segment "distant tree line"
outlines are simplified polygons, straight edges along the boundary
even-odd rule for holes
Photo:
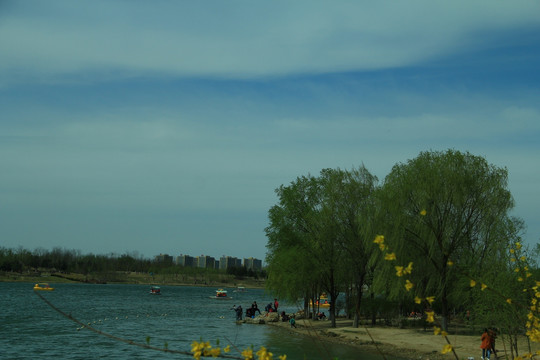
[[[69,250],[56,247],[51,250],[39,249],[31,251],[20,247],[15,249],[0,247],[0,271],[8,272],[29,273],[51,272],[72,273],[87,275],[92,274],[100,274],[112,272],[128,272],[175,275],[182,274],[192,276],[202,273],[222,273],[232,275],[236,278],[249,277],[257,279],[266,277],[265,271],[255,271],[244,266],[231,268],[225,270],[185,267],[168,263],[157,262],[140,256],[135,253],[131,254],[126,253],[121,255],[113,254],[104,255],[84,254],[77,250]]]
[[[507,187],[508,170],[488,164],[484,158],[452,150],[422,152],[416,158],[394,166],[382,184],[363,166],[351,170],[323,169],[318,176],[306,175],[276,189],[278,203],[269,209],[269,225],[266,229],[268,251],[266,259],[268,275],[267,287],[278,296],[295,301],[302,297],[306,313],[310,311],[310,304],[315,304],[321,292],[330,297],[330,319],[335,327],[335,314],[342,307],[357,327],[360,318],[375,320],[383,314],[393,314],[396,318],[412,311],[422,312],[432,308],[440,317],[443,329],[447,328],[449,318],[459,316],[475,322],[503,328],[514,333],[525,331],[526,309],[506,306],[512,301],[527,305],[536,294],[522,289],[534,287],[534,280],[539,278],[538,262],[539,246],[531,250],[521,243],[525,225],[521,219],[509,215],[515,203]],[[471,285],[473,278],[499,291],[497,300],[492,293]],[[429,297],[429,304],[417,301]]]

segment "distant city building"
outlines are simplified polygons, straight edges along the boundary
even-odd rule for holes
[[[161,254],[156,256],[155,257],[155,262],[167,264],[172,264],[173,260],[173,257],[169,255],[165,254]]]
[[[197,257],[197,267],[202,268],[209,268],[213,269],[215,266],[215,258],[208,256],[202,255]]]
[[[248,269],[255,270],[259,271],[262,270],[262,260],[256,259],[251,257],[249,258],[244,258],[243,261],[244,266]]]
[[[181,254],[181,255],[176,257],[176,265],[187,267],[194,267],[195,265],[195,258],[191,256]]]
[[[241,260],[235,257],[227,256],[223,256],[220,258],[219,265],[219,269],[225,270],[230,268],[237,267],[241,267]]]

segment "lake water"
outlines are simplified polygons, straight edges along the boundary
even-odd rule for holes
[[[214,347],[218,338],[223,349],[228,343],[244,350],[252,345],[257,349],[263,345],[276,355],[287,354],[288,359],[379,359],[383,357],[361,353],[355,348],[337,344],[323,343],[312,338],[294,334],[284,329],[264,325],[236,324],[232,305],[241,305],[244,309],[256,300],[261,309],[274,298],[259,289],[249,289],[244,293],[233,293],[233,289],[227,289],[233,300],[216,300],[208,298],[216,293],[214,288],[171,286],[162,286],[162,296],[150,295],[148,285],[128,285],[52,284],[57,290],[50,292],[39,292],[59,309],[77,319],[111,335],[141,343],[146,343],[158,347],[164,347],[165,342],[170,350],[190,351],[192,341],[210,341]],[[127,344],[84,329],[54,310],[36,295],[29,283],[0,283],[0,359],[11,359],[193,359],[187,355],[164,353]],[[293,313],[297,307],[280,302],[280,310]]]

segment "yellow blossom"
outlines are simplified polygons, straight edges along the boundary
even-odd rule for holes
[[[379,246],[380,250],[383,251],[388,247],[383,243],[380,243]]]
[[[448,336],[448,333],[445,331],[441,331],[441,336],[445,336],[444,337]]]
[[[515,258],[511,258],[510,260],[511,262],[515,262],[517,260]]]
[[[221,353],[221,349],[219,348],[214,348],[209,350],[209,355],[211,355],[213,357],[218,357]]]
[[[395,266],[396,271],[396,275],[399,277],[403,276],[404,272],[403,271],[404,267],[402,266]]]
[[[513,254],[515,253],[515,250],[514,249],[510,249],[509,252]]]
[[[226,353],[230,352],[230,345],[228,345],[222,350]]]
[[[512,299],[511,298],[507,298],[506,301],[508,304],[512,304]]]
[[[526,259],[526,257],[525,256],[521,256],[520,259],[521,261],[525,261]]]
[[[385,243],[384,242],[384,236],[382,235],[377,235],[375,238],[374,243],[379,244]]]
[[[396,260],[396,256],[395,253],[389,253],[387,254],[386,254],[384,259],[390,261]]]
[[[428,303],[431,304],[434,302],[435,298],[435,296],[429,296],[431,297],[426,297],[426,301],[430,302]]]
[[[484,291],[487,287],[488,286],[482,283],[481,286],[481,290]]]
[[[440,328],[436,326],[434,326],[434,335],[439,335],[441,332],[441,328]]]
[[[470,287],[475,287],[476,286],[476,282],[475,281],[471,279],[470,282]]]
[[[406,284],[404,285],[407,291],[410,291],[414,286],[414,284],[407,279],[406,282]]]
[[[455,264],[450,260],[448,260],[447,263],[448,266],[452,266]]]
[[[517,281],[518,280],[520,282],[524,281],[523,280],[523,278],[522,277],[518,277]]]
[[[451,344],[446,344],[441,351],[442,354],[445,354],[451,352],[452,350],[453,349]]]
[[[517,242],[516,241],[515,245],[518,250],[521,249],[522,246],[521,243]]]
[[[422,301],[422,299],[417,296],[416,296],[414,300],[416,304],[420,304]]]
[[[432,311],[426,311],[426,315],[427,317],[426,321],[430,323],[434,322],[434,312]]]
[[[286,360],[287,356],[285,355],[282,355],[278,356],[279,360]]]
[[[242,351],[241,356],[245,358],[246,360],[253,359],[253,350],[251,349],[246,349]]]
[[[404,273],[406,274],[410,274],[412,273],[413,263],[414,262],[409,262],[409,263],[405,269],[404,268]]]
[[[526,276],[527,278],[533,275],[531,274],[533,273],[528,272],[527,271]]]
[[[420,210],[420,215],[424,216],[428,213],[427,212],[424,208],[421,212]]]
[[[514,270],[517,274],[520,270],[519,268],[515,268]]]

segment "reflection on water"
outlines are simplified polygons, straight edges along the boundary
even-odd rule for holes
[[[240,304],[245,309],[254,301],[262,305],[274,298],[261,290],[249,290],[244,293],[231,293],[233,300],[214,300],[209,298],[216,290],[212,288],[162,286],[162,296],[149,295],[149,286],[136,285],[52,284],[57,290],[41,294],[63,311],[101,331],[143,344],[148,340],[150,345],[178,350],[189,351],[192,341],[210,341],[214,346],[219,339],[221,347],[230,344],[242,349],[254,346],[257,350],[262,344],[276,355],[287,354],[289,359],[360,359],[373,359],[382,357],[359,353],[357,349],[337,344],[325,343],[270,326],[235,323],[235,314],[231,307]],[[0,359],[83,359],[94,358],[121,359],[193,359],[189,356],[158,352],[133,346],[104,337],[85,329],[56,312],[33,293],[32,283],[0,283],[0,305],[3,310],[0,316],[0,330],[1,336]],[[295,308],[281,302],[280,306],[288,313]]]

